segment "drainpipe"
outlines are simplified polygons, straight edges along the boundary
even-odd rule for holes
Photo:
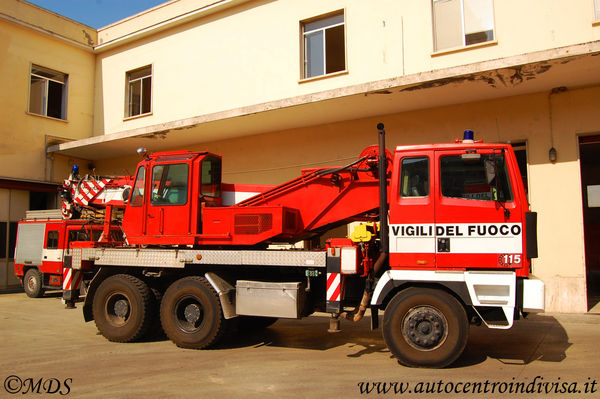
[[[379,123],[377,126],[379,133],[379,159],[378,163],[379,183],[379,190],[380,204],[379,208],[380,228],[380,234],[381,254],[387,255],[389,252],[388,215],[387,184],[387,162],[385,142],[385,132],[383,123]]]

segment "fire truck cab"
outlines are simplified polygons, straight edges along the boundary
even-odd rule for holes
[[[537,256],[533,245],[526,252],[528,231],[527,220],[528,208],[526,194],[520,180],[519,169],[514,156],[507,156],[511,151],[509,145],[477,143],[466,144],[411,146],[398,147],[394,157],[389,206],[390,240],[390,263],[393,268],[449,270],[485,269],[514,270],[520,278],[529,275],[529,258]],[[535,243],[535,237],[531,237],[530,245]]]
[[[195,243],[195,235],[202,234],[202,208],[221,205],[221,158],[216,155],[204,152],[199,153],[183,151],[164,153],[154,153],[151,157],[144,154],[144,159],[138,166],[129,201],[126,207],[123,222],[123,228],[130,244],[190,245]]]

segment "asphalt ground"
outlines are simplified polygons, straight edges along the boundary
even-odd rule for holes
[[[94,323],[84,323],[81,308],[67,311],[57,294],[38,299],[27,298],[24,293],[0,294],[0,397],[136,398],[336,398],[381,397],[432,398],[545,398],[552,397],[600,398],[600,315],[578,314],[531,315],[528,319],[516,321],[511,330],[491,330],[485,327],[472,326],[466,351],[450,368],[438,370],[405,368],[396,362],[385,345],[380,330],[371,331],[368,317],[358,323],[342,322],[342,332],[330,334],[327,315],[318,315],[299,320],[281,320],[263,331],[232,336],[216,348],[209,350],[186,350],[178,348],[165,338],[159,336],[135,343],[122,344],[109,342],[98,333]]]

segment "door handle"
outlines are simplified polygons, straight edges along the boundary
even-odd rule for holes
[[[159,217],[160,215],[159,224],[159,230],[160,234],[163,234],[164,222],[164,209],[162,208],[160,208],[160,212]]]

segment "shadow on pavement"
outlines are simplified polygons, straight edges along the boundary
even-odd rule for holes
[[[490,329],[484,326],[470,328],[470,337],[463,355],[451,366],[452,368],[465,367],[483,362],[488,357],[496,359],[505,364],[528,364],[534,361],[559,362],[566,358],[566,350],[571,346],[568,335],[560,323],[553,316],[540,316],[532,315],[528,319],[516,321],[512,328],[508,330],[502,330]]]
[[[490,329],[484,326],[471,326],[469,340],[462,356],[450,368],[466,367],[484,362],[489,357],[506,364],[527,364],[534,361],[559,362],[566,358],[566,350],[571,346],[567,333],[560,323],[553,316],[540,316],[532,315],[528,319],[515,321],[514,326],[508,330],[500,330]],[[357,324],[342,322],[342,331],[337,333],[327,333],[328,317],[313,316],[302,320],[280,320],[272,326],[260,331],[239,331],[226,339],[217,347],[223,349],[247,347],[273,346],[315,350],[326,350],[345,345],[353,351],[347,357],[359,357],[375,353],[389,353],[379,329],[371,332],[368,318]]]
[[[216,350],[223,350],[239,348],[254,348],[268,346],[325,351],[333,348],[345,346],[351,351],[345,356],[355,358],[377,353],[386,353],[391,357],[382,336],[381,329],[371,331],[369,317],[358,323],[342,321],[342,331],[335,333],[328,333],[329,321],[328,316],[313,316],[300,320],[281,319],[267,328],[254,330],[231,329],[221,342],[211,349]],[[490,329],[484,326],[471,326],[467,345],[462,355],[450,368],[463,368],[482,363],[490,357],[506,364],[525,365],[534,361],[559,362],[566,358],[566,350],[571,346],[568,335],[560,323],[553,316],[540,316],[532,315],[528,319],[516,321],[511,329],[505,330]],[[164,341],[168,339],[157,324],[152,331],[142,342]]]
[[[247,331],[239,330],[223,341],[218,347],[225,349],[243,347],[250,347],[271,346],[315,350],[326,350],[341,346],[349,346],[353,351],[348,357],[358,357],[377,352],[388,352],[379,330],[370,331],[370,321],[367,316],[361,323],[342,322],[341,332],[329,333],[329,317],[323,316],[312,316],[301,320],[291,320],[281,319],[266,329],[254,331]]]

